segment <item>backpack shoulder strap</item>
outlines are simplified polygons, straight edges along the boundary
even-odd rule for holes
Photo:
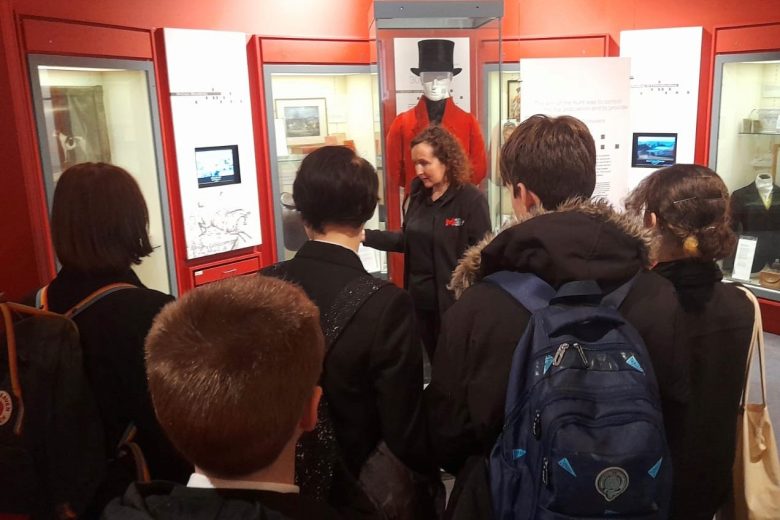
[[[326,356],[346,326],[366,301],[375,293],[382,288],[390,284],[388,280],[382,280],[366,274],[358,277],[346,284],[336,297],[330,307],[321,317],[321,322],[326,344]]]
[[[641,273],[641,269],[630,279],[622,285],[607,295],[602,300],[602,304],[615,309],[618,309],[625,299]]]
[[[36,293],[35,300],[35,307],[44,311],[48,311],[48,291],[49,285],[47,284],[39,289]]]
[[[11,386],[11,390],[14,395],[19,410],[13,429],[15,435],[21,435],[24,416],[24,404],[22,387],[18,369],[18,361],[15,328],[14,327],[14,313],[24,316],[39,316],[55,317],[59,319],[64,319],[62,315],[11,302],[0,303],[0,314],[2,314],[2,324],[5,331],[6,355],[7,355],[9,376]]]
[[[552,298],[556,295],[555,289],[538,277],[530,273],[523,273],[508,271],[500,271],[491,274],[482,280],[497,285],[507,292],[524,307],[533,313],[547,306]]]
[[[65,316],[72,319],[98,301],[108,295],[121,290],[138,288],[137,286],[127,283],[115,283],[104,286],[98,289],[83,299],[64,313]]]

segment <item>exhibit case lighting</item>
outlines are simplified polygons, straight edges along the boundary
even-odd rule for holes
[[[374,15],[377,29],[476,29],[492,23],[503,15],[503,1],[410,1],[376,0],[374,4]]]

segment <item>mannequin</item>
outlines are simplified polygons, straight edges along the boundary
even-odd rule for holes
[[[757,237],[758,241],[751,271],[758,272],[780,255],[780,188],[775,184],[771,175],[767,173],[759,173],[754,182],[735,191],[731,197],[731,215],[732,225],[737,234],[748,235]]]
[[[479,124],[474,116],[456,106],[450,97],[450,89],[453,76],[460,73],[462,69],[453,67],[454,42],[449,40],[431,39],[418,41],[419,67],[409,69],[422,80],[423,95],[415,107],[397,116],[391,125],[387,138],[385,170],[395,186],[403,186],[408,194],[410,184],[415,175],[410,153],[410,142],[414,137],[431,124],[439,124],[451,132],[457,137],[472,165],[471,183],[478,184],[485,178],[487,165],[485,147]]]

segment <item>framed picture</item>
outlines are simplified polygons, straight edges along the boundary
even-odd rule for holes
[[[520,80],[507,80],[507,119],[520,120],[520,105],[521,101],[520,84]]]
[[[111,162],[111,154],[106,115],[103,98],[103,86],[51,86],[50,91],[51,115],[54,125],[60,169],[55,166],[55,178],[61,172],[73,165],[84,162]]]
[[[325,98],[312,98],[310,99],[275,99],[275,106],[276,118],[284,120],[287,146],[323,143],[328,134],[326,103]]]

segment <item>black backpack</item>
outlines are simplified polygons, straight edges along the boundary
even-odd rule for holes
[[[665,435],[658,388],[648,352],[638,331],[617,312],[635,279],[604,295],[595,281],[572,281],[556,290],[533,274],[502,271],[488,276],[484,281],[497,284],[533,314],[514,352],[506,395],[504,427],[493,448],[489,461],[490,484],[495,519],[508,520],[598,518],[667,519],[671,488],[671,463]]]
[[[0,356],[0,513],[28,516],[34,518],[72,518],[86,508],[103,474],[105,463],[104,439],[100,419],[83,367],[78,332],[73,322],[64,316],[13,303],[1,303],[0,308],[3,319]]]

